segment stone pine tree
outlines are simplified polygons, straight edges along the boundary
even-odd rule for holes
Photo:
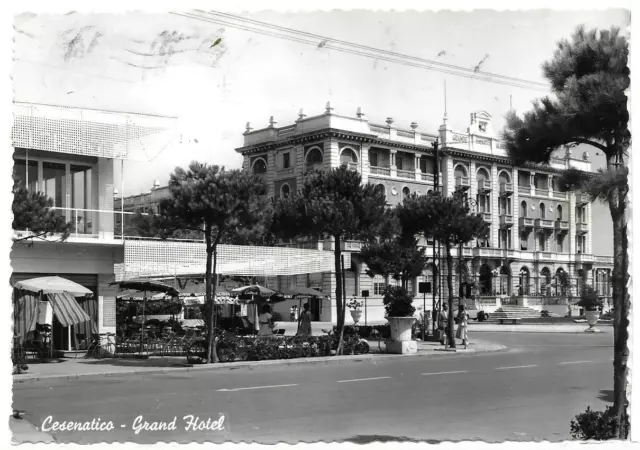
[[[388,225],[384,226],[385,230],[381,230],[375,240],[365,245],[360,252],[360,256],[368,268],[367,272],[368,276],[380,275],[385,278],[385,285],[389,278],[400,281],[403,289],[407,291],[409,280],[421,275],[427,261],[424,248],[418,246],[418,242],[414,235],[404,233],[402,225],[398,219],[397,210],[388,210],[385,219]]]
[[[414,235],[421,232],[425,238],[432,238],[442,243],[445,253],[447,272],[448,304],[449,311],[448,324],[448,340],[451,348],[455,348],[453,302],[454,297],[453,278],[453,257],[451,252],[452,248],[478,238],[485,238],[489,232],[489,228],[480,215],[471,213],[470,209],[460,197],[444,197],[438,194],[423,196],[412,194],[398,208],[398,216],[405,227],[405,232]]]
[[[206,267],[205,271],[206,289],[206,315],[208,346],[207,362],[217,362],[218,358],[215,349],[215,298],[217,286],[218,245],[240,239],[248,239],[252,232],[261,233],[270,217],[269,203],[264,201],[266,186],[262,180],[252,174],[238,170],[227,170],[223,167],[193,161],[186,170],[178,166],[170,176],[169,187],[170,197],[161,201],[158,214],[147,217],[141,225],[145,234],[158,235],[165,238],[170,237],[177,232],[189,232],[202,233],[206,251]]]
[[[307,176],[300,190],[296,195],[285,198],[280,198],[275,201],[272,230],[278,237],[287,238],[309,236],[334,239],[334,268],[336,276],[336,304],[338,333],[343,334],[346,308],[345,295],[342,287],[341,248],[344,241],[350,239],[371,239],[379,228],[386,209],[385,194],[377,191],[373,185],[363,185],[361,176],[358,172],[339,167],[328,171],[312,172]]]
[[[15,230],[28,230],[29,234],[24,237],[14,239],[14,242],[25,241],[32,243],[34,239],[49,237],[55,235],[60,235],[60,241],[66,240],[70,233],[71,228],[71,224],[66,222],[65,218],[53,209],[53,200],[45,194],[41,192],[30,192],[25,188],[16,183],[13,189],[14,198],[12,205],[13,218],[12,227]]]
[[[600,199],[608,205],[613,222],[614,265],[612,279],[614,314],[614,411],[616,418],[616,436],[623,439],[627,427],[621,425],[627,403],[628,315],[629,308],[627,239],[628,161],[631,137],[628,126],[629,116],[626,92],[630,85],[627,38],[616,27],[609,30],[587,30],[580,25],[570,40],[563,39],[559,42],[552,58],[542,65],[544,75],[550,82],[553,95],[534,102],[533,108],[521,117],[512,112],[507,117],[507,125],[504,135],[510,153],[516,163],[548,163],[554,152],[580,145],[589,146],[604,154],[607,166],[592,177],[573,169],[566,173],[564,183],[570,189],[580,190],[591,195],[592,200]]]

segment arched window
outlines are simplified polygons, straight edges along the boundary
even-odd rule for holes
[[[563,206],[559,205],[557,207],[557,220],[561,221],[562,219],[563,221],[562,211],[562,207]]]
[[[402,190],[403,195],[404,197],[408,197],[410,194],[410,190],[409,188],[405,186]]]
[[[285,183],[281,187],[281,197],[284,198],[288,198],[290,195],[290,189],[289,185]]]
[[[479,275],[479,283],[480,295],[486,295],[484,296],[492,295],[492,272],[490,268],[487,264],[483,264],[480,268]]]
[[[499,275],[499,281],[498,286],[495,287],[498,289],[498,294],[503,295],[511,295],[511,271],[509,267],[504,265],[500,267]]]
[[[467,171],[465,167],[463,165],[459,164],[455,166],[454,173],[454,177],[457,179],[461,177],[467,177]]]
[[[550,270],[545,266],[540,273],[540,294],[544,296],[551,296],[551,275]]]
[[[558,268],[555,275],[555,295],[563,295],[563,296],[567,295],[567,290],[569,286],[569,279],[566,273],[563,268]]]
[[[351,149],[349,148],[345,148],[341,153],[340,157],[340,161],[341,165],[346,165],[350,163],[357,163],[357,156],[355,152]]]
[[[544,203],[540,203],[539,207],[540,211],[539,212],[541,220],[546,218],[546,210],[545,205]]]
[[[477,179],[477,181],[490,181],[490,177],[488,172],[483,168],[479,168],[481,169],[478,169],[476,177]]]
[[[508,173],[504,171],[501,171],[499,175],[499,184],[511,183],[510,182],[510,177]]]
[[[262,158],[255,160],[255,161],[252,169],[254,174],[259,174],[266,173],[267,171],[266,162]]]
[[[306,165],[308,166],[317,164],[321,164],[323,161],[323,156],[321,151],[317,148],[313,148],[307,153],[306,160]]]
[[[530,295],[530,273],[529,269],[525,266],[520,269],[519,276],[520,274],[519,295]]]
[[[520,217],[526,218],[528,214],[527,211],[527,205],[526,201],[523,200],[521,203],[520,208]]]

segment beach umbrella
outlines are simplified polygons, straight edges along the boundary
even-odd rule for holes
[[[44,294],[56,294],[67,293],[75,297],[80,297],[94,293],[92,291],[79,284],[64,278],[56,276],[49,276],[47,277],[39,277],[17,282],[14,286],[19,289],[37,293],[41,292]]]
[[[152,292],[168,294],[172,296],[179,296],[179,291],[172,286],[165,283],[150,279],[140,278],[135,278],[133,279],[110,283],[110,285],[117,285],[122,289],[135,290],[144,292],[143,301],[143,316],[140,348],[140,352],[142,355],[144,343],[144,325],[146,321],[146,311],[147,293]]]

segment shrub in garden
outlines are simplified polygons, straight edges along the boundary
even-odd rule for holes
[[[614,431],[616,421],[612,406],[608,406],[605,411],[594,411],[587,407],[587,410],[583,413],[576,415],[575,419],[571,419],[571,435],[574,439],[587,440],[607,440],[616,438]],[[626,413],[624,419],[625,435],[628,435],[629,429],[629,419]]]
[[[387,317],[412,317],[415,311],[415,307],[412,304],[413,300],[413,296],[409,294],[406,290],[398,286],[389,286],[386,290],[383,300]]]

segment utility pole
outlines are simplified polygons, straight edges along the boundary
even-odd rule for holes
[[[432,324],[432,330],[435,330],[439,315],[439,310],[437,313],[435,308],[436,302],[436,285],[439,289],[440,284],[438,279],[438,283],[436,283],[436,271],[439,265],[436,265],[436,243],[434,238],[432,238],[432,258],[433,262],[432,279]],[[439,195],[439,145],[438,138],[432,143],[435,153],[434,176],[434,195]],[[439,276],[439,269],[438,271],[438,278]],[[435,335],[434,331],[433,335]]]

